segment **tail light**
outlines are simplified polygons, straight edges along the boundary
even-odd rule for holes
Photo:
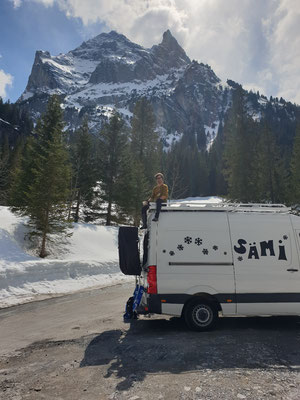
[[[157,273],[156,266],[149,266],[148,269],[148,273],[147,277],[148,285],[147,293],[150,294],[157,294]]]

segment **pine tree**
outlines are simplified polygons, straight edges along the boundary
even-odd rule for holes
[[[117,203],[125,213],[131,217],[135,226],[140,225],[142,202],[150,196],[149,186],[144,173],[142,164],[137,160],[131,157],[130,147],[128,146],[125,152],[125,156],[123,162],[123,167],[117,182],[118,192],[116,200]]]
[[[257,145],[255,160],[256,178],[256,192],[257,201],[263,202],[270,201],[273,203],[284,202],[286,198],[287,182],[283,161],[280,155],[279,149],[275,139],[275,135],[264,121]]]
[[[207,196],[209,193],[209,173],[206,153],[202,151],[203,152],[198,152],[196,162],[196,166],[197,170],[196,174],[197,184],[197,189],[196,196]]]
[[[150,185],[153,181],[153,176],[158,170],[160,164],[159,161],[160,149],[158,133],[155,130],[155,118],[152,107],[146,98],[142,98],[136,102],[133,112],[131,138],[131,146],[133,157],[141,163],[146,177]]]
[[[183,198],[188,188],[187,184],[184,179],[183,175],[182,166],[182,161],[181,154],[182,156],[182,151],[181,147],[179,143],[174,143],[169,152],[164,156],[165,160],[166,182],[168,183],[169,191],[169,199],[176,199]]]
[[[131,141],[130,145],[130,149],[133,159],[131,177],[130,181],[132,185],[131,192],[134,207],[131,212],[135,225],[139,225],[142,203],[142,201],[150,197],[151,190],[153,185],[154,174],[159,170],[160,164],[160,160],[162,156],[162,147],[157,133],[155,130],[155,116],[151,105],[146,98],[141,98],[135,105],[133,112],[132,123],[132,127],[130,137]]]
[[[76,203],[74,221],[78,223],[79,215],[80,205],[85,202],[92,199],[93,193],[93,189],[96,185],[97,179],[95,159],[93,151],[93,143],[91,135],[89,132],[88,123],[87,119],[85,119],[81,127],[75,133],[75,142],[71,148],[71,157],[73,169],[72,186],[72,204],[75,198]]]
[[[36,135],[28,138],[21,156],[18,162],[12,172],[11,177],[11,186],[9,194],[9,204],[12,208],[20,211],[25,212],[26,208],[28,204],[28,199],[26,195],[29,189],[30,184],[33,182],[33,172],[36,167],[36,160],[34,155],[38,152],[38,141]],[[36,131],[38,131],[40,127],[41,120],[38,120],[36,127]]]
[[[26,144],[25,138],[22,136],[21,136],[16,140],[16,144],[10,153],[10,159],[9,163],[10,167],[10,175],[13,174],[14,170],[19,166],[21,161],[23,152],[25,147],[25,142]]]
[[[224,176],[223,172],[224,168],[223,161],[224,137],[223,132],[223,127],[220,123],[218,134],[209,151],[208,156],[208,162],[207,160],[208,165],[209,183],[209,195],[226,195],[228,191],[227,185]]]
[[[224,127],[224,151],[223,155],[224,175],[228,185],[228,195],[231,199],[245,202],[252,201],[255,193],[254,182],[254,155],[255,133],[256,129],[255,124],[251,118],[247,115],[244,102],[244,93],[242,87],[237,87],[233,95],[233,104]]]
[[[14,178],[17,173],[21,167],[23,152],[24,154],[25,142],[25,138],[21,135],[17,140],[15,145],[13,148],[10,152],[9,163],[9,170],[7,174],[8,183],[7,188],[7,196],[8,204],[10,204],[10,199],[14,186]]]
[[[22,164],[25,169],[21,169],[16,173],[14,193],[19,193],[16,197],[12,196],[12,203],[22,215],[29,215],[29,225],[31,228],[31,235],[36,235],[41,239],[41,243],[39,255],[44,258],[47,255],[46,244],[49,239],[49,235],[56,233],[65,233],[68,226],[66,219],[67,215],[67,200],[69,195],[70,167],[68,156],[64,141],[62,112],[59,100],[57,96],[52,96],[49,101],[46,112],[39,121],[35,129],[35,133],[36,137],[31,140],[24,155],[28,157]]]
[[[3,146],[0,146],[0,204],[2,205],[6,205],[7,198],[7,194],[9,183],[9,162],[10,154],[8,141],[8,137],[6,135],[4,141]]]
[[[290,170],[291,168],[290,189],[290,199],[293,204],[300,204],[300,123],[298,123],[295,136],[292,156]]]
[[[208,173],[207,156],[205,151],[199,151],[196,141],[195,135],[185,134],[180,141],[174,144],[166,156],[166,175],[169,188],[170,198],[180,198],[192,196],[203,196],[208,194],[209,188]]]
[[[119,182],[119,178],[122,171],[124,160],[124,155],[127,139],[125,132],[126,131],[124,122],[119,114],[115,110],[109,122],[105,125],[100,133],[99,142],[100,151],[99,152],[100,157],[99,161],[100,171],[100,176],[104,193],[104,199],[107,203],[106,225],[111,225],[112,219],[112,205],[119,197],[118,191]],[[129,197],[132,194],[128,193]]]

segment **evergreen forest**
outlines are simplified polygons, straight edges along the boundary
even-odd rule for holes
[[[139,225],[142,201],[148,198],[155,183],[154,174],[159,171],[163,173],[169,189],[169,198],[176,199],[197,196],[221,196],[230,201],[243,202],[284,203],[290,205],[300,204],[300,118],[298,106],[290,105],[297,117],[291,121],[285,112],[275,118],[268,105],[261,119],[256,121],[248,115],[244,92],[241,86],[237,86],[233,93],[231,106],[219,127],[218,135],[209,150],[200,144],[196,134],[186,134],[166,150],[156,130],[155,117],[151,105],[146,98],[140,98],[135,104],[130,124],[115,110],[96,135],[89,133],[89,121],[84,117],[78,130],[71,132],[65,129],[63,111],[57,96],[50,97],[46,113],[34,124],[26,114],[20,111],[17,104],[4,103],[0,98],[0,205],[10,206],[16,213],[28,216],[32,236],[36,235],[41,239],[40,256],[46,257],[46,242],[53,233],[67,232],[70,222],[95,222],[109,225],[121,223]]]

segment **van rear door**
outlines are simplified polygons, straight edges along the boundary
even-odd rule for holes
[[[233,254],[235,268],[237,309],[238,314],[251,315],[269,315],[300,314],[300,280],[299,263],[294,233],[288,214],[239,213],[230,213],[229,218],[230,228],[232,236]]]

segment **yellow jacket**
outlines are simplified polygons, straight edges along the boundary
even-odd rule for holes
[[[168,186],[165,184],[161,184],[163,185],[158,185],[153,188],[151,196],[149,200],[150,201],[155,201],[159,198],[163,196],[165,196],[167,200],[168,196]]]

